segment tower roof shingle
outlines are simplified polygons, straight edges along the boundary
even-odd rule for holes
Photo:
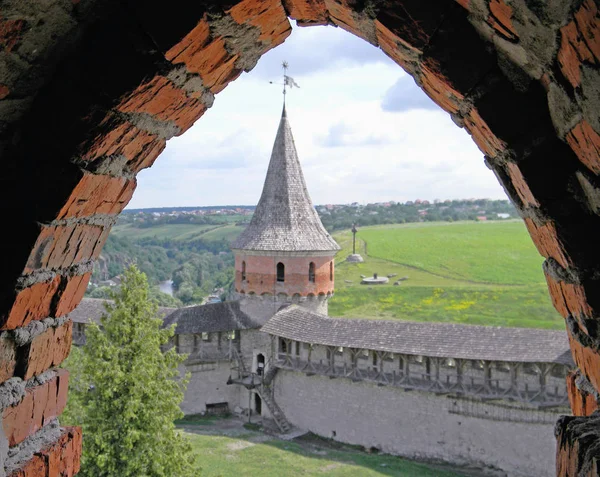
[[[297,154],[290,126],[284,106],[260,200],[249,225],[233,244],[231,249],[254,251],[313,252],[336,251],[340,248],[323,226],[309,196]]]

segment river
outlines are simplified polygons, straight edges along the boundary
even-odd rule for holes
[[[171,280],[167,280],[159,283],[159,288],[161,292],[168,294],[172,296],[173,296],[173,281]]]

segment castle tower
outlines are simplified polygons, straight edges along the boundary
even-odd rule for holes
[[[290,126],[284,106],[260,200],[249,225],[233,244],[232,249],[235,255],[235,289],[247,312],[256,319],[266,322],[284,303],[297,303],[319,313],[327,314],[327,299],[334,293],[334,255],[340,248],[323,226],[309,196],[297,154]]]

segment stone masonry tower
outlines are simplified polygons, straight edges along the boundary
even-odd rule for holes
[[[232,245],[235,256],[235,291],[247,313],[260,322],[266,321],[285,303],[296,303],[323,314],[327,314],[327,300],[334,292],[334,255],[340,248],[323,226],[311,202],[298,158],[292,134],[284,106],[260,200],[249,225]]]

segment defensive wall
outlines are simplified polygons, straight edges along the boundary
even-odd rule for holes
[[[545,410],[506,401],[489,402],[475,398],[467,398],[452,393],[440,394],[400,387],[380,386],[376,383],[318,375],[308,376],[305,372],[281,370],[277,373],[273,386],[275,400],[291,424],[324,437],[411,458],[429,461],[440,461],[492,470],[501,470],[500,475],[524,477],[548,477],[554,470],[555,441],[554,426],[557,418],[569,409]]]
[[[565,378],[573,366],[565,333],[552,331],[457,325],[440,323],[421,323],[327,318],[292,305],[278,313],[261,328],[271,335],[272,366],[278,368],[272,387],[273,398],[291,424],[325,437],[412,458],[479,467],[503,475],[525,477],[544,477],[552,473],[555,451],[554,424],[561,415],[570,414]],[[528,352],[529,344],[536,341],[538,346]]]

